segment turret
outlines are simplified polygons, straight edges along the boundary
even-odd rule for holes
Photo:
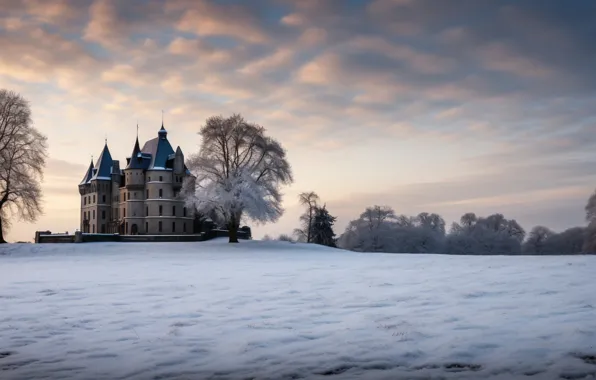
[[[178,146],[175,153],[174,162],[174,174],[180,176],[184,174],[184,155],[182,152],[181,148]]]

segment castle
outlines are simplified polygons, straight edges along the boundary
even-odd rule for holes
[[[131,156],[126,159],[126,167],[121,169],[119,160],[113,160],[106,143],[95,165],[92,160],[82,181],[79,185],[79,192],[81,196],[80,230],[85,233],[118,233],[122,235],[134,235],[141,234],[156,235],[191,234],[193,230],[193,217],[192,210],[186,208],[183,200],[178,197],[184,179],[191,175],[184,162],[184,156],[179,146],[175,152],[167,138],[167,132],[162,124],[157,137],[146,142],[141,150],[137,136]]]

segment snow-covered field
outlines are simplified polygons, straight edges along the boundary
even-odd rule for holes
[[[465,257],[429,255],[362,254],[282,242],[245,241],[233,246],[219,240],[201,243],[109,243],[52,245],[13,245],[0,247],[0,379],[315,379],[559,379],[594,378],[596,370],[596,257]]]

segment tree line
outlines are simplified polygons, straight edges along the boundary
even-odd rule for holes
[[[399,215],[390,207],[377,205],[366,208],[356,219],[349,222],[343,234],[336,238],[332,228],[337,218],[330,215],[325,205],[319,206],[319,197],[314,191],[300,193],[299,200],[306,210],[299,218],[301,227],[294,230],[293,235],[282,234],[274,240],[320,244],[360,252],[413,253],[438,253],[456,255],[562,255],[596,253],[596,191],[590,198],[585,208],[588,227],[573,227],[558,233],[544,226],[534,226],[528,234],[517,221],[498,213],[484,217],[478,216],[474,213],[466,213],[448,229],[445,221],[439,214],[423,212],[415,216]],[[263,240],[273,240],[267,234]]]

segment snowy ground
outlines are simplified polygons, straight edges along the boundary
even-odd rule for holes
[[[200,243],[124,243],[20,245],[0,246],[0,379],[317,379],[567,379],[594,378],[596,370],[596,257],[462,257],[431,255],[360,254],[282,242],[242,242],[236,246],[215,241]]]

